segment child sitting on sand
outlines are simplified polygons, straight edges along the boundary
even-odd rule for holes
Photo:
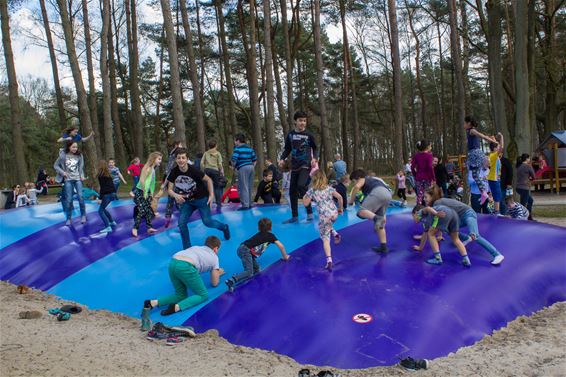
[[[309,206],[313,200],[317,204],[317,208],[319,220],[318,226],[326,258],[326,263],[325,268],[332,271],[332,262],[330,242],[330,237],[333,237],[336,244],[340,242],[341,238],[338,232],[333,229],[333,224],[336,220],[339,214],[343,213],[343,200],[341,195],[332,187],[328,185],[328,181],[324,172],[319,169],[312,175],[312,186],[303,197],[303,202],[305,206]],[[338,208],[333,199],[333,198],[338,201]]]
[[[286,252],[284,246],[271,231],[272,229],[272,221],[268,218],[261,218],[258,223],[258,232],[252,237],[240,244],[237,253],[242,262],[244,271],[238,274],[233,275],[230,279],[226,280],[225,282],[228,287],[229,291],[233,291],[236,285],[250,278],[261,270],[260,269],[257,260],[265,251],[270,244],[276,244],[282,254],[282,260],[287,261],[289,257]]]
[[[471,267],[471,263],[467,254],[466,248],[459,238],[459,221],[458,216],[455,211],[445,206],[439,205],[432,207],[425,207],[421,205],[416,205],[413,209],[413,218],[416,223],[421,223],[425,231],[419,245],[412,246],[414,250],[421,251],[429,238],[434,257],[429,259],[425,262],[435,265],[440,265],[443,263],[438,242],[435,235],[440,231],[450,234],[453,243],[456,247],[462,257],[462,264],[466,267]]]

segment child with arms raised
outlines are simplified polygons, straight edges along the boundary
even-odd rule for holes
[[[332,271],[332,262],[330,242],[330,237],[333,237],[335,243],[339,243],[341,239],[340,234],[333,229],[333,224],[336,220],[339,214],[343,213],[343,200],[341,195],[332,187],[328,185],[328,181],[324,172],[318,169],[312,176],[312,186],[303,197],[303,202],[305,206],[309,206],[313,200],[317,205],[317,209],[319,217],[319,227],[320,237],[322,241],[326,258],[326,263],[325,268]],[[338,202],[338,209],[333,199],[334,197]]]
[[[282,256],[282,260],[287,261],[289,258],[283,245],[271,231],[272,229],[272,221],[267,218],[261,218],[258,223],[258,232],[254,236],[240,244],[237,253],[242,262],[244,269],[244,271],[233,276],[225,282],[228,287],[229,291],[233,291],[238,284],[250,278],[254,275],[258,273],[260,269],[257,260],[265,251],[270,244],[274,244],[278,246]]]

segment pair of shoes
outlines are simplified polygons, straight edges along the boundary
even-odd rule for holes
[[[298,217],[293,217],[287,220],[283,221],[283,224],[287,224],[296,223],[298,222]]]
[[[84,216],[81,216],[81,224],[85,224],[87,220],[86,216],[82,215]]]
[[[100,231],[99,233],[109,233],[113,231],[112,227],[110,226],[109,226],[105,228]]]
[[[225,281],[226,286],[227,285],[229,293],[230,292],[234,292],[235,288],[235,281],[231,278]]]
[[[197,336],[193,328],[189,326],[167,326],[160,322],[158,322],[153,326],[152,330],[169,335],[169,337],[188,337],[193,338]]]
[[[116,227],[117,226],[117,222],[116,221],[112,221],[110,224],[111,227]]]
[[[173,314],[177,312],[175,306],[177,305],[173,304],[170,304],[166,309],[161,311],[161,315],[165,316]]]
[[[428,369],[429,361],[426,359],[414,359],[410,357],[408,357],[401,360],[399,364],[406,369],[414,371],[422,369]]]
[[[387,246],[383,244],[382,245],[373,247],[372,248],[373,251],[384,254],[388,253],[389,250]]]
[[[67,219],[65,225],[67,226],[71,226],[72,224],[72,223],[71,219]]]
[[[225,240],[230,240],[230,230],[228,225],[227,224],[224,226],[223,233]]]
[[[166,340],[166,345],[169,346],[174,346],[185,341],[185,338],[176,336],[172,337],[168,337]]]
[[[341,235],[337,232],[335,232],[334,237],[334,244],[338,244],[340,243],[342,239]]]
[[[166,217],[165,219],[165,223],[164,227],[167,228],[168,228],[171,222],[171,217]]]
[[[504,256],[502,254],[498,254],[500,255],[495,256],[493,260],[491,262],[492,265],[499,265],[504,260]]]

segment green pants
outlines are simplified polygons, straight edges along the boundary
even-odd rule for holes
[[[158,305],[178,304],[181,311],[204,302],[208,299],[208,292],[201,277],[199,272],[194,265],[188,262],[175,259],[171,259],[169,266],[169,276],[175,290],[174,294],[158,298]],[[194,294],[189,296],[187,290],[190,289]]]

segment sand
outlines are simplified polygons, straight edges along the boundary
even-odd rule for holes
[[[342,370],[298,364],[290,358],[266,351],[232,345],[212,330],[171,348],[162,342],[149,342],[140,330],[138,320],[111,312],[86,309],[65,322],[59,322],[47,313],[47,309],[69,303],[39,291],[31,290],[26,294],[19,294],[15,285],[0,281],[0,292],[3,304],[0,308],[0,376],[217,376],[296,376],[300,369],[308,368],[313,372],[328,369],[343,376],[399,376],[413,373],[396,366],[359,370]],[[465,347],[448,356],[432,360],[428,370],[418,372],[423,376],[450,376],[454,375],[475,376],[566,376],[566,302],[559,302],[528,317],[519,317],[500,330],[469,347]],[[45,314],[39,319],[18,319],[18,313],[24,310],[37,310]],[[552,224],[565,226],[566,219],[549,219]]]

